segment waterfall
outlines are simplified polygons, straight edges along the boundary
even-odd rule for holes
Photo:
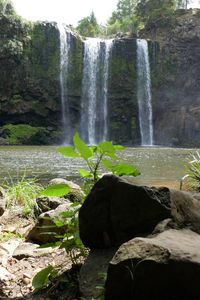
[[[108,139],[108,90],[109,72],[109,61],[113,43],[113,40],[107,40],[103,43],[105,43],[105,51],[104,60],[103,67],[104,65],[103,72],[103,131],[102,140],[104,140],[104,141]]]
[[[146,145],[153,146],[153,129],[152,114],[151,91],[151,84],[150,69],[148,49],[148,44],[146,40],[142,39],[137,39],[137,95],[139,111],[139,121],[141,137],[141,143],[144,147]]]
[[[107,122],[108,116],[107,102],[108,92],[108,85],[109,63],[109,58],[111,51],[112,44],[112,40],[105,40],[105,41],[95,38],[88,38],[85,43],[84,48],[84,63],[83,72],[82,91],[81,124],[81,135],[84,140],[89,144],[96,144],[106,139],[108,134],[108,126]]]
[[[65,135],[64,144],[69,144],[71,140],[72,131],[70,121],[69,102],[67,92],[67,81],[69,65],[70,43],[70,36],[71,36],[70,32],[67,32],[65,27],[63,23],[59,23],[57,24],[60,36],[60,86],[61,100],[62,118],[62,122],[63,130]]]

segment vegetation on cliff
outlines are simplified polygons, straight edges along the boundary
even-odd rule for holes
[[[145,27],[154,27],[158,25],[164,26],[175,21],[175,17],[174,13],[178,7],[179,8],[187,9],[191,1],[189,0],[125,0],[118,0],[117,7],[115,11],[113,11],[111,16],[108,20],[106,25],[98,24],[95,16],[93,11],[90,16],[86,17],[79,21],[77,28],[76,28],[81,35],[89,37],[102,36],[110,36],[115,35],[121,33],[137,34],[139,30]]]
[[[187,9],[190,0],[168,0],[164,1],[156,0],[118,0],[117,7],[107,22],[105,26],[98,24],[95,16],[92,11],[91,15],[80,20],[77,29],[81,35],[90,37],[99,36],[108,36],[117,34],[121,32],[122,33],[137,34],[140,29],[147,27],[156,26],[157,23],[161,24],[164,26],[169,23],[173,22],[175,17],[174,13],[177,8]]]

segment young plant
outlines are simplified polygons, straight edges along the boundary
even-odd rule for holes
[[[97,182],[100,177],[100,169],[102,165],[110,172],[116,175],[120,176],[127,175],[136,176],[140,175],[139,170],[134,166],[129,165],[122,162],[121,161],[117,154],[118,151],[126,149],[120,145],[115,145],[110,141],[102,142],[95,146],[87,146],[84,142],[80,137],[78,133],[76,133],[73,138],[74,146],[64,146],[58,148],[58,152],[68,157],[75,158],[82,158],[85,162],[88,168],[89,169],[80,169],[80,175],[84,178],[90,180],[91,183],[94,184]]]
[[[18,205],[23,207],[23,212],[24,216],[25,216],[29,215],[34,216],[35,212],[36,209],[37,211],[37,204],[36,199],[39,193],[42,189],[41,185],[37,183],[37,180],[33,178],[31,179],[26,179],[24,174],[21,179],[16,182],[11,181],[11,183],[7,182],[2,186],[6,189],[5,201],[6,199],[6,204],[7,208],[12,208]]]
[[[113,145],[113,143],[109,141],[103,142],[95,146],[87,146],[80,137],[78,133],[76,133],[73,138],[74,146],[64,146],[58,148],[58,152],[67,157],[76,158],[82,158],[85,162],[88,168],[89,169],[80,169],[80,174],[84,179],[89,180],[89,188],[98,181],[101,176],[100,171],[102,165],[110,172],[119,176],[127,175],[138,176],[140,173],[136,167],[129,165],[123,163],[118,156],[117,152],[124,149],[124,147],[119,145]],[[54,218],[54,222],[57,227],[67,226],[67,232],[61,236],[57,236],[58,240],[55,245],[65,249],[71,259],[72,265],[80,262],[80,258],[86,256],[87,250],[82,243],[79,236],[78,219],[78,212],[81,206],[81,203],[72,203],[69,208],[68,211],[62,212],[58,218]],[[47,268],[41,271],[34,277],[33,283],[34,289],[40,289],[48,285],[50,277],[55,274],[56,269],[49,265]],[[41,195],[50,196],[65,196],[70,190],[66,183],[61,185],[50,186],[41,193]]]
[[[196,151],[196,154],[191,154],[190,156],[190,160],[188,162],[187,167],[186,165],[187,171],[187,175],[186,175],[190,180],[192,189],[200,190],[200,152]],[[192,157],[192,161],[191,159]]]

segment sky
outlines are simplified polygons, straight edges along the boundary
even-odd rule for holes
[[[62,22],[68,24],[77,25],[78,21],[85,17],[90,15],[91,11],[94,11],[95,14],[99,23],[105,24],[108,19],[111,15],[112,11],[116,10],[116,7],[118,0],[12,0],[13,3],[18,14],[27,19],[35,21],[39,20],[46,21],[44,20]],[[199,3],[199,0],[191,0],[192,4],[189,6],[194,7],[200,7]]]
[[[13,3],[18,14],[27,19],[35,21],[39,20],[58,21],[76,26],[79,20],[85,17],[90,15],[91,11],[93,10],[96,16],[99,23],[105,24],[107,20],[111,15],[112,11],[116,9],[116,5],[119,0],[12,0]]]

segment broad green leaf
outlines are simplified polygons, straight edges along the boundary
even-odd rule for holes
[[[58,184],[54,185],[51,185],[45,189],[39,194],[45,196],[50,196],[61,197],[66,195],[71,191],[70,187],[66,184]]]
[[[114,165],[113,164],[110,160],[102,160],[102,162],[107,169],[112,170]]]
[[[38,290],[43,288],[46,287],[49,281],[49,276],[53,270],[54,269],[51,265],[47,267],[36,274],[33,279],[32,284],[34,288],[34,289]]]
[[[91,148],[87,146],[84,142],[80,137],[78,133],[76,133],[73,138],[74,144],[77,150],[84,159],[87,160],[93,156],[93,152]]]
[[[114,145],[115,150],[124,150],[126,148],[124,146],[120,145]]]
[[[80,156],[75,150],[73,146],[62,146],[64,147],[59,147],[58,150],[58,152],[64,155],[64,156],[76,158]]]
[[[99,148],[101,152],[114,159],[119,159],[117,155],[116,154],[116,150],[113,144],[112,143],[112,142],[105,141],[107,142],[103,142],[98,145],[98,149]]]
[[[93,151],[91,152],[96,153],[98,146],[92,145],[89,146],[89,148]]]
[[[74,211],[63,211],[65,212],[61,212],[60,215],[65,218],[72,218],[74,215],[75,214]]]
[[[92,176],[91,172],[85,169],[80,169],[79,172],[82,177],[87,178],[92,178]]]
[[[130,165],[124,164],[118,164],[114,166],[113,167],[113,173],[119,176],[128,175],[136,176],[140,175],[140,174],[139,170],[135,167]]]
[[[113,142],[107,141],[103,142],[101,142],[98,146],[103,152],[107,153],[107,152],[111,153],[115,153],[115,149],[112,143]]]

